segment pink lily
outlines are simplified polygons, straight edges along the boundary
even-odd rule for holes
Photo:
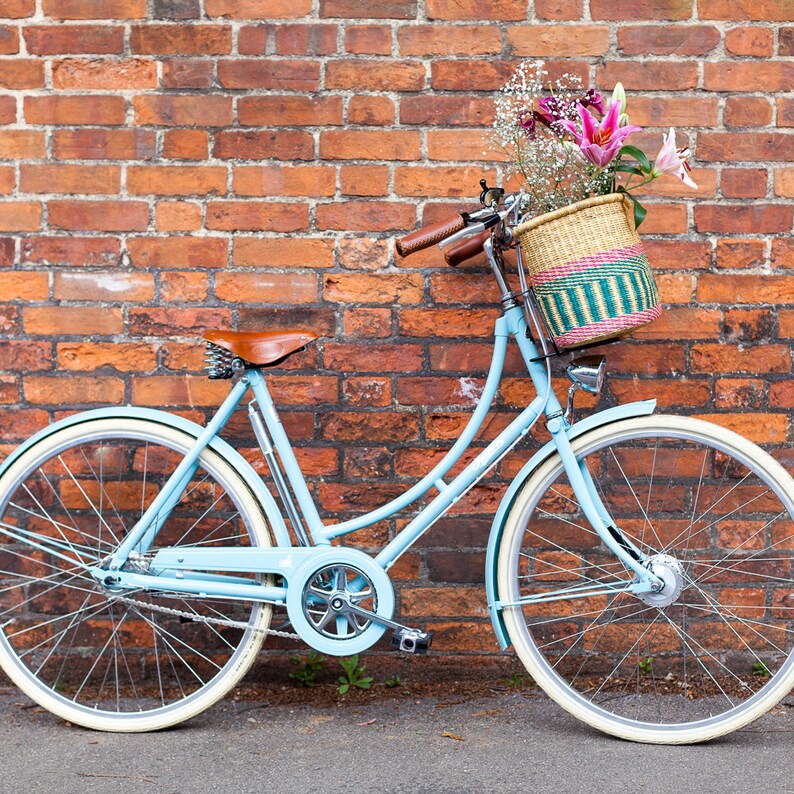
[[[621,101],[613,101],[610,105],[606,115],[600,122],[589,110],[580,104],[577,109],[582,121],[582,134],[579,134],[573,122],[569,121],[561,121],[562,125],[572,134],[582,153],[587,160],[601,168],[605,167],[615,159],[626,137],[642,129],[635,125],[619,127],[618,123]]]
[[[671,126],[668,136],[663,135],[663,145],[657,156],[651,173],[654,178],[666,174],[671,174],[677,176],[689,187],[697,189],[697,185],[688,175],[691,170],[688,161],[691,152],[687,147],[676,149],[675,132]]]

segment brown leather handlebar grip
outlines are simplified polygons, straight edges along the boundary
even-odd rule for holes
[[[400,256],[405,257],[415,252],[426,248],[440,242],[451,235],[461,230],[466,226],[462,215],[458,214],[447,219],[420,229],[398,240],[395,245],[397,252]]]
[[[491,230],[485,230],[479,234],[455,244],[445,252],[445,259],[447,264],[454,267],[475,256],[483,252],[483,246],[491,234]]]

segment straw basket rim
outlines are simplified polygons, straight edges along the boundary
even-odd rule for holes
[[[634,228],[633,219],[629,200],[623,193],[610,193],[604,195],[594,196],[540,215],[523,222],[512,230],[512,235],[516,238],[545,224],[555,221],[582,210],[619,201],[623,203],[631,228]]]

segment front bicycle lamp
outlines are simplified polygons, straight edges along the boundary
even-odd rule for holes
[[[573,421],[574,399],[576,393],[579,389],[592,394],[598,394],[603,386],[606,367],[606,357],[601,355],[591,355],[572,361],[566,368],[566,373],[572,382],[571,386],[568,391],[568,403],[564,417],[566,420]]]

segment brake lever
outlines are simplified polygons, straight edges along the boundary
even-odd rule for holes
[[[507,209],[498,213],[494,213],[479,223],[468,225],[463,229],[448,237],[441,241],[438,245],[439,249],[442,249],[457,242],[462,239],[479,234],[488,229],[492,228],[502,221],[509,213],[511,209]]]

